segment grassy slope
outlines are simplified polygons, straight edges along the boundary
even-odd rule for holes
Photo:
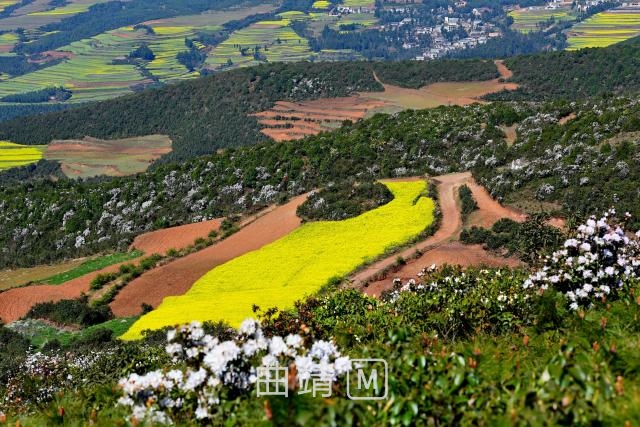
[[[103,256],[83,262],[81,265],[63,273],[58,274],[42,280],[40,281],[44,283],[54,285],[58,285],[92,272],[102,269],[108,266],[137,258],[141,256],[143,252],[137,251],[133,251],[128,253],[116,253]]]

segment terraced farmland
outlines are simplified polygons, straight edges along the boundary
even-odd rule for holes
[[[37,162],[39,160],[43,157],[43,151],[44,147],[40,146],[27,146],[16,144],[6,141],[0,141],[0,170],[8,169],[13,167],[22,166]]]
[[[103,140],[87,137],[81,140],[72,140],[54,141],[46,146],[45,157],[50,160],[56,160],[60,162],[62,171],[70,178],[83,178],[102,175],[113,176],[119,176],[130,175],[146,171],[150,164],[161,156],[170,152],[172,143],[168,136],[161,135],[151,135],[142,137],[117,140]]]
[[[571,21],[575,20],[576,15],[569,7],[552,10],[545,9],[541,7],[535,7],[533,8],[517,9],[509,12],[508,15],[514,19],[512,26],[513,29],[524,33],[537,30],[539,23],[553,18],[557,21]]]
[[[307,60],[312,53],[307,40],[299,36],[290,26],[291,20],[285,18],[280,20],[266,21],[261,21],[241,30],[236,31],[225,41],[214,48],[208,56],[206,63],[210,68],[217,69],[226,67],[249,66],[258,64],[265,60],[276,62],[296,61]],[[253,52],[256,47],[260,49],[259,53],[263,59],[257,59]]]
[[[68,0],[66,4],[62,6],[53,8],[50,5],[50,0],[35,0],[35,1],[14,11],[10,17],[0,20],[0,30],[14,30],[18,28],[23,28],[27,30],[32,30],[41,26],[57,22],[87,10],[93,5],[106,2],[111,0]],[[8,6],[17,3],[17,1],[0,1],[0,11]]]
[[[199,73],[191,73],[175,59],[178,52],[186,50],[185,38],[194,37],[198,31],[219,29],[226,22],[243,18],[250,15],[267,12],[273,9],[273,5],[264,5],[256,7],[237,9],[223,13],[208,13],[147,22],[148,27],[153,28],[154,34],[150,34],[143,29],[137,30],[130,26],[121,28],[87,39],[76,42],[61,48],[57,52],[66,52],[67,59],[59,64],[0,82],[0,97],[8,95],[27,92],[54,86],[62,86],[74,93],[70,102],[92,101],[106,99],[131,92],[137,86],[152,84],[153,80],[145,76],[136,65],[124,63],[112,64],[113,59],[123,58],[142,43],[146,43],[154,51],[155,59],[146,64],[145,68],[158,80],[165,82],[196,77]]]
[[[575,50],[590,47],[605,47],[631,38],[640,35],[640,8],[630,9],[621,8],[607,11],[596,14],[586,20],[575,25],[568,33],[568,40],[569,45],[568,50]]]
[[[285,307],[290,306],[297,300],[318,290],[333,277],[346,275],[362,264],[380,255],[389,247],[403,243],[416,236],[433,221],[434,204],[432,200],[422,196],[427,188],[424,181],[385,183],[396,198],[386,205],[345,221],[307,223],[283,238],[258,250],[234,259],[215,268],[198,280],[184,296],[166,298],[156,310],[142,317],[122,338],[129,339],[140,338],[142,331],[197,320],[224,320],[236,326],[245,318],[251,316],[253,303],[265,309],[274,306]]]

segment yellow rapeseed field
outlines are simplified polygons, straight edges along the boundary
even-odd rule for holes
[[[137,321],[122,338],[130,340],[140,338],[142,331],[194,321],[225,321],[237,327],[246,318],[252,316],[252,305],[256,304],[264,309],[276,306],[281,308],[290,307],[296,301],[317,291],[333,277],[346,275],[367,261],[383,253],[389,247],[404,243],[419,234],[433,221],[434,205],[432,200],[422,196],[427,186],[424,181],[409,182],[384,182],[395,197],[390,203],[351,219],[335,222],[325,221],[305,224],[290,234],[256,251],[245,254],[215,268],[198,280],[184,296],[165,298],[160,306]]]
[[[42,159],[44,147],[42,146],[26,146],[17,144],[7,141],[0,141],[0,170],[2,170],[34,163]]]
[[[631,11],[618,10],[614,9],[596,14],[574,26],[569,34],[567,41],[569,45],[567,50],[575,50],[590,47],[604,47],[621,42],[630,38],[640,35],[640,11],[635,10]]]

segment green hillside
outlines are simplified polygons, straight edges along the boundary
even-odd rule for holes
[[[64,112],[18,119],[0,124],[0,138],[16,142],[23,141],[28,144],[46,144],[55,139],[78,139],[86,135],[107,139],[122,138],[154,134],[168,134],[173,142],[173,152],[165,160],[181,160],[213,152],[218,148],[233,147],[265,141],[256,118],[249,115],[272,107],[277,100],[300,100],[344,96],[360,91],[380,91],[383,87],[374,80],[374,72],[393,83],[411,86],[421,86],[436,81],[485,80],[496,77],[496,68],[491,61],[438,61],[426,63],[370,63],[366,62],[275,64],[236,70],[104,102]]]

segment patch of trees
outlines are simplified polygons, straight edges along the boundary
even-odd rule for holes
[[[505,218],[498,220],[490,229],[474,226],[461,232],[460,238],[462,242],[469,244],[483,244],[486,249],[500,251],[509,256],[513,255],[517,256],[523,261],[531,263],[537,261],[541,256],[546,255],[559,247],[563,241],[564,236],[560,230],[546,224],[548,216],[544,214],[535,214],[521,224],[512,220]]]
[[[12,76],[18,76],[33,72],[43,68],[58,64],[61,60],[56,60],[40,63],[29,61],[27,57],[23,55],[18,55],[16,56],[0,56],[0,73],[8,74]]]
[[[47,103],[46,103],[40,104],[26,104],[22,105],[18,104],[14,105],[4,105],[0,104],[0,122],[1,122],[25,116],[33,116],[50,112],[59,111],[69,108],[79,108],[82,104]]]
[[[113,314],[108,305],[96,306],[90,305],[87,295],[77,299],[63,300],[56,302],[39,303],[33,306],[26,315],[26,318],[49,320],[57,324],[64,325],[90,326],[102,323],[113,318]]]
[[[459,197],[461,204],[461,211],[463,219],[464,219],[473,212],[478,209],[477,203],[473,196],[472,192],[467,185],[464,185],[459,188]]]
[[[491,38],[485,43],[472,48],[451,52],[448,56],[452,58],[485,58],[489,59],[498,58],[504,58],[544,51],[560,50],[566,48],[566,37],[561,31],[554,31],[550,33],[539,31],[524,33],[508,29],[504,29],[502,37]]]
[[[194,71],[200,68],[206,59],[206,54],[200,51],[197,47],[193,45],[193,42],[187,41],[187,46],[190,47],[188,51],[182,51],[177,54],[177,60],[183,65],[190,71]]]
[[[62,87],[52,87],[35,91],[5,96],[0,99],[1,102],[22,103],[38,103],[54,101],[62,102],[72,98],[72,92]]]
[[[353,31],[337,31],[326,26],[318,36],[314,36],[307,28],[307,24],[303,22],[294,22],[291,27],[300,35],[308,39],[311,48],[315,53],[324,50],[353,50],[368,60],[376,59],[395,60],[413,58],[416,53],[416,49],[402,49],[403,44],[409,29],[400,28],[395,30],[383,31],[376,29]],[[423,48],[430,44],[430,38],[425,37],[420,39]]]
[[[155,30],[150,25],[142,24],[137,24],[133,26],[134,31],[137,31],[142,30],[146,32],[146,34],[151,35],[155,35]]]
[[[594,48],[568,52],[563,51],[510,58],[504,64],[515,73],[510,81],[520,84],[520,88],[515,91],[488,95],[486,99],[517,100],[551,100],[560,98],[574,100],[610,94],[623,94],[628,96],[640,92],[640,73],[636,72],[640,69],[640,38],[635,38],[626,42],[613,45],[606,48]]]
[[[132,59],[140,59],[146,61],[151,61],[155,59],[155,55],[153,51],[146,43],[142,43],[140,46],[133,50],[129,53],[128,57]]]
[[[499,76],[497,69],[491,61],[479,60],[469,60],[465,61],[455,60],[439,60],[435,61],[406,61],[390,65],[383,63],[374,63],[373,66],[378,77],[385,83],[396,85],[409,88],[419,88],[431,83],[446,81],[477,81],[490,80]]]
[[[365,212],[386,204],[392,200],[393,196],[386,186],[377,182],[360,182],[348,180],[332,184],[310,194],[308,198],[297,210],[297,215],[305,221],[314,221],[325,220],[336,221],[355,217]]]
[[[24,337],[19,333],[12,330],[6,327],[0,323],[0,383],[5,384],[9,376],[12,372],[21,368],[21,364],[31,346],[29,340]]]

